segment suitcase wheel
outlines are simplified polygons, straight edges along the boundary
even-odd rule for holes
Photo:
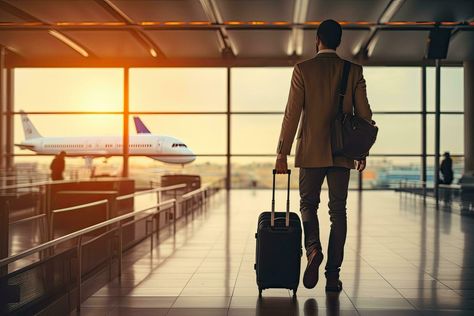
[[[297,288],[293,289],[293,298],[296,298],[297,289],[295,289]]]
[[[258,289],[259,291],[259,297],[262,297],[262,293],[263,289],[259,287]]]

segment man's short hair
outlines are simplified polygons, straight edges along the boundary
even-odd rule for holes
[[[338,22],[331,19],[329,19],[322,22],[319,26],[317,30],[317,35],[323,44],[330,49],[336,49],[340,45],[342,34],[342,28]]]

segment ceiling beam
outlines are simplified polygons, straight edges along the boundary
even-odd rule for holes
[[[165,59],[147,58],[109,58],[105,59],[95,58],[36,58],[32,59],[18,58],[11,56],[6,62],[8,67],[47,67],[51,68],[58,67],[72,67],[83,68],[87,67],[102,68],[143,67],[293,67],[298,61],[303,61],[302,57],[295,58],[290,56],[279,58],[223,58],[169,58]],[[423,60],[409,62],[405,61],[375,60],[377,61],[365,60],[363,64],[370,66],[433,66],[435,61]],[[443,60],[442,66],[462,66],[462,62]]]
[[[219,9],[217,5],[214,0],[200,0],[201,5],[206,15],[209,22],[214,25],[219,25],[217,29],[218,31],[217,33],[218,41],[222,55],[225,57],[234,57],[238,55],[237,49],[234,43],[230,37],[228,33],[221,14]]]
[[[152,40],[147,35],[142,28],[138,27],[131,17],[130,17],[115,4],[109,0],[94,0],[108,12],[118,20],[124,23],[120,25],[125,25],[129,28],[123,28],[130,31],[132,35],[141,45],[152,57],[166,58],[165,54],[162,51],[158,45]]]
[[[375,26],[372,26],[368,35],[359,43],[354,48],[352,52],[356,59],[360,60],[370,58],[373,52],[378,41],[378,32],[379,28]],[[377,21],[377,24],[386,24],[390,22],[393,17],[404,4],[405,0],[391,0],[386,7]]]
[[[303,23],[263,22],[243,22],[238,24],[220,23],[203,23],[202,21],[198,23],[194,22],[170,22],[144,22],[141,24],[130,25],[123,22],[60,22],[51,24],[42,22],[0,22],[0,30],[41,30],[53,28],[59,30],[89,30],[93,31],[98,30],[129,30],[133,29],[148,30],[218,30],[223,27],[226,29],[245,30],[261,29],[264,30],[292,30],[292,28],[298,28],[304,30],[316,30],[320,23],[310,22]],[[455,28],[465,30],[474,30],[474,22],[405,22],[401,23],[395,22],[384,23],[348,22],[341,22],[342,29],[353,30],[369,30],[373,28],[385,30],[404,30],[409,31],[430,30],[436,27],[443,28]]]
[[[29,22],[40,22],[45,23],[36,17],[20,9],[9,3],[2,0],[0,0],[0,9],[1,9],[13,15],[22,20]]]
[[[48,33],[57,40],[64,44],[78,53],[85,57],[93,56],[93,54],[89,51],[83,45],[67,36],[59,31],[55,26],[48,23],[13,5],[2,0],[0,0],[0,8],[9,13],[27,22],[32,22],[37,23],[43,25],[48,29]],[[18,55],[14,47],[9,49]]]

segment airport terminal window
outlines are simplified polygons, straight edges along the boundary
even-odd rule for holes
[[[237,189],[260,188],[270,189],[272,185],[272,174],[271,170],[274,168],[275,158],[273,157],[233,157],[231,161],[232,169],[232,187]],[[292,170],[290,186],[293,189],[298,189],[299,177],[299,169],[294,167],[294,157],[290,156],[288,159],[288,167]],[[286,188],[287,182],[286,176],[276,176],[276,186],[278,189],[282,189]],[[356,171],[352,169],[349,187],[353,189],[357,188],[358,182],[358,176]],[[282,194],[282,198],[278,200],[281,204],[280,209],[284,209],[284,197]],[[322,188],[327,189],[327,184],[325,180]]]
[[[178,112],[189,111],[226,111],[227,85],[226,87],[227,77],[226,68],[132,68],[130,71],[130,111],[151,111],[155,112],[164,111]]]
[[[232,111],[246,111],[250,112],[273,111],[284,111],[287,102],[293,67],[257,67],[253,68],[231,68],[231,107]]]
[[[14,71],[14,83],[15,87],[14,96],[14,107],[15,111],[66,111],[123,111],[123,69],[119,68],[16,68]]]
[[[226,118],[225,114],[216,114],[212,115],[204,114],[195,115],[189,114],[157,115],[146,114],[148,115],[140,115],[142,121],[154,135],[172,136],[183,142],[197,155],[204,154],[226,154]],[[136,134],[134,125],[133,118],[130,118],[130,135]]]
[[[464,155],[464,118],[462,114],[445,114],[440,117],[441,131],[440,129],[441,136],[440,149],[442,155],[445,151],[449,151],[451,154],[458,155]],[[434,115],[427,115],[427,146],[428,154],[434,154],[435,146],[434,142],[435,124],[435,119]]]
[[[377,137],[377,141],[371,150],[371,154],[421,154],[421,115],[387,114],[374,114],[374,118],[380,128]]]
[[[150,187],[152,180],[155,186],[159,184],[161,175],[177,173],[200,175],[203,183],[220,179],[226,176],[226,157],[215,157],[203,156],[197,157],[194,163],[182,165],[173,165],[167,164],[145,157],[132,156],[129,160],[130,176],[135,179],[137,187],[145,188]],[[106,164],[98,164],[98,170],[108,170],[111,168]],[[121,164],[117,164],[114,168],[119,170]]]
[[[231,125],[232,131],[231,130],[232,139],[231,143],[232,147],[231,149],[234,154],[272,154],[276,152],[277,145],[282,121],[282,115],[236,115],[232,115]]]
[[[441,112],[450,111],[457,111],[464,112],[464,73],[462,67],[441,67],[441,92],[440,96],[441,100]],[[427,67],[427,107],[428,111],[435,111],[435,67]]]
[[[421,111],[421,71],[419,67],[363,67],[363,73],[366,81],[368,98],[370,104],[373,111],[412,111],[414,112]]]
[[[150,158],[131,156],[130,175],[139,178],[144,185],[150,175],[172,172],[200,173],[203,177],[224,176],[226,167],[227,68],[132,68],[130,72],[130,108],[131,112],[129,124],[131,136],[136,134],[133,116],[139,116],[152,134],[172,136],[186,143],[173,143],[172,148],[189,147],[197,156],[196,161],[186,166],[164,164]],[[38,111],[115,111],[120,114],[81,115],[28,115],[43,136],[122,136],[123,120],[123,69],[59,69],[15,69],[15,110]],[[254,67],[250,68],[231,68],[230,97],[232,182],[234,188],[247,188],[255,185],[259,188],[267,188],[272,174],[267,172],[273,167],[275,150],[284,110],[286,105],[293,67]],[[410,178],[419,173],[416,169],[421,159],[421,114],[415,112],[421,111],[421,67],[364,67],[369,101],[375,114],[374,118],[381,128],[377,144],[372,149],[368,167],[363,179],[364,188],[383,188],[396,177]],[[455,173],[460,176],[463,165],[463,71],[461,67],[442,67],[442,82],[441,93],[442,111],[451,113],[441,115],[441,152],[448,151],[455,155]],[[34,165],[48,174],[51,157],[27,157],[15,156],[14,161],[20,165]],[[109,174],[120,174],[122,157],[112,157],[107,164],[101,164],[102,159],[95,159],[94,164]],[[428,110],[434,110],[434,68],[428,68],[427,88]],[[68,174],[85,173],[83,158],[68,158]],[[434,155],[434,114],[428,114],[428,154]],[[47,148],[56,148],[72,150],[79,148],[96,148],[99,144],[58,144],[46,144]],[[14,142],[19,144],[24,138],[20,115],[14,115]],[[36,91],[33,85],[47,77],[49,87],[64,86],[60,92]],[[129,147],[134,155],[139,148],[153,148],[152,144],[131,143]],[[353,172],[350,187],[357,188],[358,172]],[[118,143],[106,143],[105,147],[120,150],[124,147]],[[32,152],[16,148],[14,154],[23,155]],[[162,111],[179,113],[165,115],[148,113]],[[82,76],[93,78],[84,82],[76,80]],[[96,79],[101,81],[101,85],[89,85]],[[178,114],[186,111],[197,112],[193,114]],[[432,155],[428,160],[433,166]],[[292,181],[298,181],[295,173]],[[295,189],[297,182],[291,182]],[[416,113],[404,114],[399,111]],[[432,166],[427,174],[432,174]],[[393,114],[376,113],[381,111]]]
[[[366,189],[391,189],[399,187],[401,181],[421,181],[421,176],[422,172],[421,167],[421,157],[391,157],[369,157],[367,160],[367,167],[363,174],[363,187]],[[433,180],[433,176],[434,170],[432,162],[427,169],[427,180],[432,186]]]
[[[50,137],[55,136],[122,136],[122,115],[100,114],[63,115],[55,114],[42,114],[40,115],[28,115],[28,117],[41,135]],[[25,137],[20,115],[14,115],[14,143],[19,144],[26,139]],[[28,150],[22,150],[16,145],[13,152],[16,154],[35,154]],[[85,143],[79,146],[84,147]],[[63,145],[62,143],[55,146]]]

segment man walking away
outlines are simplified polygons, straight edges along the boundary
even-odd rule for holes
[[[51,175],[51,179],[54,181],[61,180],[65,179],[63,177],[63,173],[65,169],[65,160],[66,152],[62,151],[57,155],[56,155],[50,165]]]
[[[350,169],[365,170],[366,160],[355,161],[345,156],[333,156],[331,145],[331,124],[335,119],[338,108],[338,90],[341,82],[344,60],[337,55],[336,50],[341,41],[342,31],[340,24],[333,20],[327,20],[321,23],[317,31],[316,44],[316,57],[297,64],[294,68],[289,95],[281,130],[277,151],[276,169],[279,174],[287,171],[287,157],[290,153],[298,124],[301,120],[296,142],[295,166],[300,168],[299,182],[300,200],[300,210],[302,215],[307,264],[303,279],[305,287],[314,288],[319,280],[319,266],[323,260],[322,247],[319,235],[319,225],[317,211],[319,205],[321,185],[326,177],[329,189],[329,212],[331,224],[325,271],[326,281],[326,291],[342,291],[342,283],[339,279],[340,268],[342,263],[347,230],[346,209]],[[352,113],[353,107],[356,115],[371,121],[372,113],[366,96],[366,87],[361,65],[351,64],[343,107],[344,113]]]

